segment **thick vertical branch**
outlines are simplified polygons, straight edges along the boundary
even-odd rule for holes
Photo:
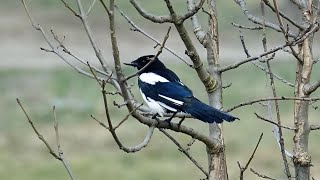
[[[294,163],[297,180],[310,179],[310,172],[311,158],[308,152],[308,139],[310,131],[310,128],[308,120],[309,103],[300,100],[296,100],[294,104],[294,116],[295,134],[293,139],[294,143],[294,156],[293,161]],[[302,57],[303,63],[297,62],[297,71],[295,91],[295,97],[304,97],[308,98],[310,94],[304,94],[303,87],[309,83],[310,79],[311,69],[312,71],[313,60],[310,41],[311,37],[307,38],[309,39],[304,40],[301,50]]]
[[[212,106],[218,109],[222,109],[222,88],[221,73],[216,70],[219,65],[219,46],[218,29],[218,25],[216,7],[216,2],[217,1],[213,0],[208,1],[209,14],[209,19],[208,23],[209,29],[207,37],[208,37],[207,44],[207,59],[209,67],[208,72],[217,82],[215,91],[208,93],[209,103]],[[209,180],[227,180],[228,178],[226,159],[224,144],[222,124],[209,124],[209,134],[211,138],[219,140],[223,146],[219,151],[215,151],[213,152],[207,149],[208,156],[209,170]]]
[[[309,107],[309,103],[297,100],[294,103],[294,119],[295,133],[293,138],[294,144],[294,156],[293,161],[295,169],[295,175],[297,180],[306,180],[310,179],[310,174],[311,158],[308,152],[308,140],[310,131],[310,127],[308,117]],[[307,98],[311,95],[304,92],[305,87],[310,83],[310,78],[314,62],[313,57],[312,50],[313,32],[302,43],[299,47],[300,52],[299,53],[301,62],[297,62],[297,68],[295,86],[295,97],[300,97]],[[302,22],[306,27],[312,24],[313,18],[311,14],[308,10],[308,0],[302,0],[302,9],[303,13]]]

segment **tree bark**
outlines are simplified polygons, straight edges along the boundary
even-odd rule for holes
[[[293,160],[295,169],[296,177],[297,180],[310,180],[310,172],[311,158],[308,152],[308,139],[310,131],[310,128],[308,120],[309,105],[309,101],[304,101],[296,100],[294,103],[294,116],[295,134],[293,139],[294,143],[294,156]],[[311,42],[313,37],[309,37],[308,39],[304,40],[303,44],[302,44],[300,52],[302,61],[297,63],[297,70],[295,90],[295,97],[309,98],[309,94],[304,94],[304,88],[310,81],[310,75],[312,70],[313,60],[312,52],[311,50],[312,46]]]
[[[216,70],[219,66],[219,49],[218,26],[216,6],[216,0],[208,0],[209,15],[210,14],[208,22],[209,28],[207,36],[208,43],[206,48],[207,50],[207,59],[209,68],[208,69],[209,74],[216,80],[215,89],[213,92],[208,92],[209,104],[214,107],[218,109],[222,109],[222,88],[221,73]],[[227,166],[226,162],[226,158],[224,145],[223,132],[222,124],[214,124],[209,124],[209,136],[212,138],[217,140],[221,142],[221,147],[218,149],[207,149],[209,170],[209,175],[208,180],[228,180]]]

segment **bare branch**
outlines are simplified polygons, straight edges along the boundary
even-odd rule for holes
[[[97,0],[93,0],[86,14],[87,18],[88,17],[93,8],[96,3]]]
[[[293,25],[301,30],[305,29],[304,28],[304,27],[300,25],[300,24],[296,22],[291,18],[286,15],[282,12],[278,10],[274,7],[272,6],[268,0],[263,0],[264,2],[272,11],[277,13],[278,12],[280,16],[287,20],[289,22]]]
[[[163,129],[159,128],[159,132],[160,131],[165,135],[177,146],[179,151],[186,155],[189,160],[191,160],[194,165],[201,171],[206,175],[207,178],[209,174],[208,173],[190,154],[187,150],[183,148],[179,142]]]
[[[100,1],[108,15],[109,15],[110,17],[111,13],[109,9],[105,3],[104,4],[104,0],[100,0]]]
[[[132,27],[133,29],[131,30],[138,32],[142,34],[156,43],[156,45],[161,45],[161,42],[149,34],[139,27],[123,12],[116,6],[115,7],[119,12],[127,21]],[[169,48],[166,46],[164,46],[164,50],[165,49],[178,58],[190,67],[192,67],[194,66],[190,64],[180,56],[173,50]]]
[[[62,162],[64,166],[68,173],[71,180],[75,180],[75,179],[69,165],[68,164],[65,159],[61,147],[59,139],[58,130],[58,123],[56,119],[55,108],[55,107],[53,108],[54,116],[54,125],[56,136],[57,145],[58,149],[58,154],[55,153],[52,148],[40,132],[38,131],[29,115],[27,113],[25,109],[19,99],[16,99],[19,105],[27,119],[33,130],[41,141],[43,142],[51,155],[56,159]]]
[[[293,46],[300,43],[304,40],[311,34],[319,30],[319,25],[317,22],[310,30],[305,32],[294,40],[291,41],[279,46],[277,46],[271,49],[270,50],[253,57],[247,58],[239,62],[219,68],[219,72],[224,72],[239,67],[239,66],[249,62],[261,59],[263,57],[283,49],[288,46]]]
[[[161,45],[158,51],[154,57],[153,56],[152,60],[149,61],[151,62],[149,62],[142,68],[135,73],[126,77],[124,80],[125,81],[126,81],[138,75],[151,65],[158,57],[161,54],[167,40],[168,40],[170,31],[171,29],[171,27],[169,27],[167,32]]]
[[[270,123],[282,128],[290,130],[295,130],[295,128],[290,127],[282,125],[272,121],[272,120],[267,119],[261,116],[256,113],[253,114],[255,114],[257,118]]]
[[[119,139],[112,124],[111,119],[109,112],[108,105],[105,88],[105,83],[103,80],[102,85],[102,93],[103,97],[104,105],[105,110],[108,124],[108,129],[112,135],[115,141],[121,150],[122,150],[128,153],[133,153],[139,151],[143,148],[147,146],[150,141],[153,134],[156,123],[151,126],[150,126],[144,139],[143,142],[133,147],[130,147],[128,148],[123,145]],[[101,124],[100,121],[99,123]],[[105,125],[104,127],[106,127]]]
[[[263,20],[251,14],[247,8],[245,3],[244,0],[234,0],[240,7],[249,20],[256,24],[263,25]],[[282,32],[281,28],[277,25],[269,22],[265,22],[265,26],[269,28],[273,29],[279,32]],[[296,37],[296,33],[291,32],[293,31],[288,31],[288,35],[291,37]]]
[[[75,178],[72,172],[70,167],[64,157],[64,153],[61,146],[60,142],[59,133],[58,125],[58,121],[56,117],[56,113],[55,106],[53,107],[54,121],[54,126],[56,137],[57,148],[60,159],[68,173],[71,179],[71,180],[75,180]]]
[[[18,98],[17,100],[16,98],[17,102],[22,110],[28,121],[34,131],[38,137],[46,146],[49,151],[50,154],[55,158],[61,161],[61,159],[53,150],[49,144],[45,139],[39,132],[35,126],[32,120],[27,113],[25,109],[22,105],[22,104]]]
[[[187,13],[183,15],[178,18],[180,22],[181,23],[185,21],[187,19],[195,15],[199,10],[200,9],[201,9],[205,1],[206,0],[198,0],[198,3],[196,4],[194,4],[194,2],[189,3],[189,0],[188,1],[187,3],[189,4],[188,8],[188,12]],[[190,5],[191,4],[193,5]]]
[[[76,17],[80,18],[79,12],[78,14],[65,0],[61,0],[61,1],[65,6],[65,7],[71,11]]]
[[[240,169],[240,180],[243,180],[243,177],[244,173],[247,169],[250,163],[254,157],[254,156],[259,145],[262,139],[263,135],[263,134],[262,132],[257,143],[254,150],[246,164],[245,167],[242,167],[239,162],[237,162]]]
[[[259,177],[266,179],[273,180],[278,180],[273,178],[272,178],[268,176],[261,174],[257,172],[251,168],[250,167],[251,172],[253,172],[255,174]]]
[[[275,126],[274,124],[273,129],[272,131],[275,138],[277,142],[279,148],[281,151],[281,143],[280,145],[281,140],[279,135],[279,131],[280,127],[276,125]],[[285,149],[284,150],[284,154],[291,159],[295,158],[294,157],[293,154],[289,152]]]
[[[310,101],[316,101],[320,100],[320,96],[318,99],[318,97],[312,98],[303,98],[289,97],[281,96],[283,97],[279,97],[265,98],[255,100],[242,103],[239,104],[233,107],[226,110],[226,112],[228,112],[233,111],[233,110],[243,106],[251,105],[257,103],[266,101],[283,100],[293,100]]]
[[[169,16],[157,16],[149,13],[143,9],[139,3],[135,0],[130,0],[130,2],[135,8],[139,13],[140,15],[149,20],[156,23],[163,23],[170,22],[172,23],[173,21],[171,17]]]
[[[201,44],[205,47],[207,47],[207,42],[208,44],[207,38],[207,34],[203,29],[200,24],[196,15],[192,15],[194,16],[191,16],[191,20],[193,28],[193,31],[196,37]],[[194,8],[194,1],[192,0],[188,0],[187,2],[188,6],[188,10]]]
[[[310,130],[320,130],[320,125],[310,125]]]
[[[303,9],[303,6],[302,1],[298,0],[289,0],[294,4],[301,10]]]
[[[247,26],[245,26],[235,23],[231,23],[231,25],[233,25],[235,27],[243,29],[252,30],[260,30],[264,28],[260,26],[251,27]]]
[[[315,91],[320,87],[320,78],[318,81],[311,85],[309,84],[305,85],[303,91],[304,89],[304,94],[307,95],[309,95]]]
[[[36,23],[32,16],[31,15],[26,5],[24,0],[22,0],[22,2],[24,5],[25,9],[32,24],[35,29],[40,32],[47,43],[50,47],[52,49],[39,48],[44,51],[56,54],[57,56],[71,67],[78,72],[88,77],[93,78],[94,78],[90,73],[84,70],[83,70],[76,66],[70,63],[63,55],[53,44],[50,40],[46,33],[43,29],[41,25]],[[72,53],[68,51],[62,43],[57,37],[51,29],[51,32],[55,40],[59,43],[59,47],[62,47],[65,51],[64,52],[72,56],[81,62],[82,60],[71,54]],[[117,85],[114,80],[113,82],[112,82],[116,88],[117,86]],[[94,68],[98,71],[101,72],[100,70],[97,70],[97,68]],[[101,79],[100,77],[99,79]]]
[[[276,13],[279,24],[279,25],[284,36],[286,40],[286,42],[289,42],[288,31],[289,33],[289,26],[287,26],[287,30],[285,30],[282,19],[280,15],[280,12],[278,8],[277,1],[275,0],[273,0],[274,8],[274,9]],[[292,54],[297,60],[301,61],[301,60],[297,53],[294,49],[293,46],[289,45],[289,47],[291,50]],[[267,0],[263,0],[266,2],[264,3],[269,3],[265,1],[269,1]]]
[[[278,79],[278,80],[287,85],[291,87],[294,87],[294,84],[288,81],[276,74],[272,72],[269,72],[266,68],[260,65],[255,62],[251,62],[253,65],[259,68],[263,71],[269,74],[270,73],[274,76],[274,78]]]
[[[76,0],[80,14],[79,18],[81,21],[83,25],[90,42],[93,49],[102,67],[105,72],[109,72],[110,70],[109,71],[105,62],[107,62],[106,61],[101,51],[98,46],[93,37],[93,34],[91,28],[88,23],[86,14],[83,8],[81,0]]]

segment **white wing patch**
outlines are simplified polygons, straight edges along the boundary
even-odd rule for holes
[[[176,113],[177,109],[171,107],[161,102],[153,100],[152,98],[148,97],[146,97],[144,93],[140,90],[140,92],[144,100],[152,111],[159,114],[161,117],[165,113],[165,109],[169,110]]]
[[[154,73],[150,72],[148,73],[142,73],[139,77],[140,80],[146,83],[153,85],[157,82],[168,82],[170,81],[165,78]]]
[[[176,109],[171,107],[161,102],[157,101],[156,101],[158,104],[166,109],[171,110],[169,111],[175,112],[178,110]]]
[[[163,95],[159,94],[159,96],[166,99],[179,106],[183,105],[184,102],[177,100],[174,99]]]

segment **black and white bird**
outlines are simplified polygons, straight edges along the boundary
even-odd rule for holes
[[[167,112],[172,112],[173,116],[168,120],[170,121],[177,112],[184,112],[189,114],[195,118],[207,123],[222,123],[224,119],[226,121],[231,122],[238,118],[232,116],[228,114],[201,102],[201,101],[194,97],[192,91],[188,87],[184,85],[176,74],[170,70],[166,68],[164,64],[157,58],[147,67],[140,72],[139,71],[138,84],[139,88],[143,98],[153,112],[161,116]],[[124,64],[135,67],[140,70],[150,62],[156,56],[152,55],[146,55],[138,58],[130,63],[124,63]]]

